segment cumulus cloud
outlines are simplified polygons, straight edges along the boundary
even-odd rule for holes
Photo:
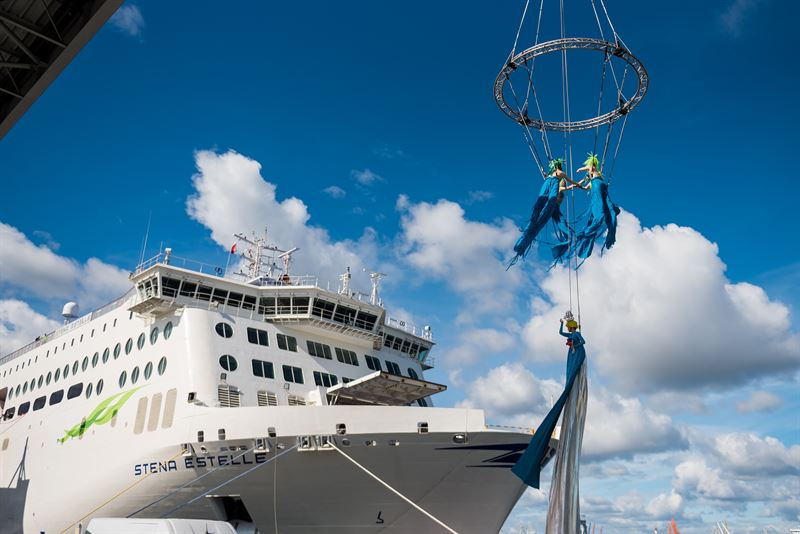
[[[25,302],[13,299],[0,300],[0,355],[6,354],[29,343],[42,334],[51,332],[59,327],[60,323],[35,311]]]
[[[459,342],[455,347],[445,351],[445,358],[449,363],[463,367],[492,358],[496,358],[499,353],[510,351],[518,346],[518,337],[510,332],[494,328],[468,328],[459,334]]]
[[[761,288],[746,283],[732,284],[725,276],[725,266],[719,257],[717,246],[692,229],[671,224],[644,229],[633,215],[623,212],[619,218],[618,244],[603,256],[591,257],[580,270],[582,329],[587,341],[587,350],[596,368],[625,391],[654,393],[664,390],[686,390],[740,385],[758,377],[797,369],[800,365],[800,334],[791,330],[788,308],[782,303],[771,301]],[[559,318],[570,305],[567,270],[552,270],[540,283],[546,299],[536,302],[533,316],[525,325],[524,336],[535,360],[555,360],[564,357],[560,337],[552,335]]]
[[[335,199],[340,199],[346,197],[346,191],[340,187],[332,185],[322,190],[326,193]]]
[[[692,458],[677,465],[675,469],[675,477],[674,486],[678,491],[699,494],[703,496],[718,499],[732,499],[737,495],[730,481],[723,479],[721,469],[709,467],[703,458]]]
[[[680,514],[684,501],[681,495],[677,493],[673,490],[670,494],[660,494],[647,503],[645,510],[649,515],[655,519],[660,519],[664,520],[672,518]]]
[[[764,0],[733,0],[720,16],[720,21],[724,29],[733,36],[738,36],[742,33],[745,21],[758,6],[764,2]]]
[[[468,205],[477,203],[485,201],[490,199],[494,197],[494,193],[488,191],[478,190],[468,191],[468,196],[465,202]]]
[[[493,368],[484,376],[479,377],[466,388],[469,393],[469,397],[459,404],[463,407],[479,407],[485,410],[490,418],[498,418],[497,422],[521,424],[527,423],[528,426],[535,426],[540,419],[539,415],[546,413],[550,406],[549,402],[550,396],[557,396],[564,387],[553,380],[541,380],[519,363],[510,363]]]
[[[352,170],[351,175],[358,183],[364,186],[369,186],[376,182],[385,181],[383,177],[369,169],[365,169],[361,170]]]
[[[131,4],[121,6],[110,19],[110,23],[115,27],[127,34],[135,37],[140,36],[144,28],[144,19],[138,6]]]
[[[800,474],[800,445],[786,446],[776,438],[768,436],[763,438],[753,433],[726,433],[715,438],[715,451],[727,472],[738,475],[770,475],[775,476]]]
[[[741,413],[765,412],[769,412],[774,410],[783,404],[782,400],[777,396],[768,392],[762,391],[753,391],[747,399],[737,402],[736,409]]]
[[[257,231],[267,226],[269,240],[284,249],[299,247],[299,251],[292,257],[296,262],[292,269],[295,274],[320,274],[323,282],[336,280],[348,265],[354,274],[354,288],[368,287],[369,281],[366,275],[359,279],[363,267],[377,269],[377,250],[375,232],[369,227],[358,240],[333,241],[326,230],[310,224],[311,215],[303,201],[295,197],[278,199],[276,186],[262,178],[260,163],[234,151],[219,153],[212,151],[198,151],[195,155],[197,173],[191,178],[195,191],[186,201],[188,215],[210,230],[213,241],[228,249],[235,233]]]
[[[119,296],[129,289],[128,273],[120,268],[103,262],[96,258],[90,258],[84,265],[73,259],[58,255],[46,245],[35,245],[23,233],[13,226],[0,222],[0,286],[15,294],[32,295],[48,300],[53,299],[76,299],[84,310],[103,304]]]

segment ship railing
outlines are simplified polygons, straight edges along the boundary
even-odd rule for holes
[[[406,332],[424,339],[432,341],[432,331],[428,328],[419,328],[415,325],[407,321],[393,317],[386,316],[385,321],[385,325]]]
[[[161,252],[150,258],[140,263],[133,272],[134,276],[158,264],[169,265],[204,274],[220,277],[224,277],[226,271],[223,267],[206,263]]]
[[[85,324],[118,308],[128,301],[135,290],[131,289],[124,295],[85,315],[51,332],[42,335],[32,342],[4,356],[0,357],[0,365],[8,362],[18,357],[75,329]]]

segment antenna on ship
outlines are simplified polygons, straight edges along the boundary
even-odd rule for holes
[[[371,304],[381,306],[382,304],[379,298],[379,290],[380,280],[384,277],[388,275],[380,272],[370,272],[369,274],[371,282],[372,288],[371,286],[370,302]],[[366,272],[366,269],[363,270]]]
[[[349,265],[346,269],[345,273],[341,274],[339,278],[342,284],[340,289],[339,294],[349,297],[353,295],[350,289],[350,281],[352,277]]]
[[[293,248],[278,255],[278,258],[282,260],[283,264],[283,273],[280,280],[284,283],[290,283],[289,268],[290,263],[292,254],[300,249],[297,247],[293,247]]]

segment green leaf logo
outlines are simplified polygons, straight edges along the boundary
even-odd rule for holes
[[[65,430],[65,435],[57,441],[63,443],[69,439],[82,436],[91,425],[102,425],[108,423],[114,417],[134,393],[145,386],[141,386],[125,392],[118,393],[104,400],[87,416],[79,423],[69,429]]]

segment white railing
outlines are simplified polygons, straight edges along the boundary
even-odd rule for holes
[[[428,340],[432,341],[432,333],[430,329],[421,328],[421,329],[407,321],[391,317],[387,315],[384,321],[386,325],[422,338]]]

